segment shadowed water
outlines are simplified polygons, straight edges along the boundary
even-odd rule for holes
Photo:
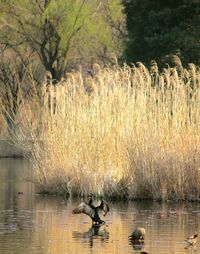
[[[160,204],[156,202],[114,202],[110,203],[110,211],[105,218],[106,224],[100,227],[92,227],[90,218],[84,215],[74,215],[70,212],[81,200],[67,200],[57,197],[43,197],[35,194],[34,185],[29,181],[32,177],[30,163],[25,160],[8,160],[0,160],[0,253],[31,254],[52,254],[105,253],[139,253],[143,250],[153,254],[160,253],[164,254],[171,253],[200,253],[200,239],[194,247],[185,248],[187,245],[184,240],[193,233],[199,232],[200,210],[200,204],[196,203],[170,203]],[[141,245],[133,245],[128,242],[128,237],[136,226],[141,226],[145,228],[147,233],[145,243]]]

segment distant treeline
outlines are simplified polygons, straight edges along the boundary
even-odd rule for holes
[[[125,7],[126,21],[128,33],[127,43],[124,55],[124,58],[129,62],[141,61],[148,64],[151,59],[154,59],[160,63],[170,62],[170,58],[171,54],[177,54],[181,59],[184,64],[191,62],[200,66],[200,31],[199,27],[200,21],[200,0],[150,0],[122,0]]]

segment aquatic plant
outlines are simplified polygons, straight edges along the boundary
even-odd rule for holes
[[[101,68],[97,65],[94,66],[93,75],[86,75],[79,72],[68,73],[66,78],[56,85],[42,85],[40,95],[31,100],[24,101],[19,118],[19,136],[32,141],[28,148],[32,154],[31,159],[33,163],[35,180],[41,191],[62,194],[86,194],[91,192],[111,197],[130,198],[175,199],[182,199],[197,200],[200,196],[200,128],[199,120],[200,116],[200,72],[194,65],[190,64],[187,69],[183,69],[179,72],[174,68],[166,67],[161,73],[153,60],[150,71],[141,63],[131,67],[126,65],[122,67],[116,66],[112,68]]]

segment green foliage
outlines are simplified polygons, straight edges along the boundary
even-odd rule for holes
[[[166,61],[166,57],[175,53],[181,57],[184,63],[191,62],[191,61],[199,65],[200,63],[200,32],[199,28],[200,20],[200,0],[180,0],[176,1],[170,0],[165,1],[159,0],[147,1],[149,0],[131,0],[133,1],[124,0],[125,11],[127,15],[127,27],[129,35],[129,39],[127,44],[126,55],[129,61],[139,61],[148,62],[152,59],[156,59],[158,61]]]
[[[123,22],[122,6],[119,0],[106,0],[102,1],[96,0],[44,0],[40,1],[34,0],[2,0],[0,3],[0,23],[3,28],[0,32],[0,42],[9,42],[10,46],[16,49],[20,46],[27,46],[37,54],[40,60],[46,69],[51,72],[54,78],[60,79],[70,61],[75,59],[77,55],[81,58],[86,58],[89,56],[98,55],[98,51],[105,48],[107,52],[114,52],[118,55],[122,48],[121,40],[113,27],[113,23]],[[88,52],[86,56],[84,52]]]

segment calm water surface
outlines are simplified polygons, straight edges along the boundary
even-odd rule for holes
[[[0,253],[9,254],[13,253],[26,254],[51,254],[106,253],[139,253],[143,250],[153,254],[182,253],[200,253],[200,240],[195,247],[186,248],[185,238],[194,233],[199,231],[200,209],[200,204],[196,203],[183,203],[179,204],[171,203],[160,204],[156,202],[116,202],[110,203],[110,212],[105,219],[107,224],[100,227],[92,228],[90,218],[83,215],[74,215],[70,212],[81,200],[66,200],[56,197],[42,197],[36,194],[33,184],[29,181],[32,177],[31,172],[31,167],[28,161],[24,160],[6,160],[0,159]],[[140,246],[132,246],[128,241],[128,237],[136,226],[145,227],[147,232],[145,244]]]

